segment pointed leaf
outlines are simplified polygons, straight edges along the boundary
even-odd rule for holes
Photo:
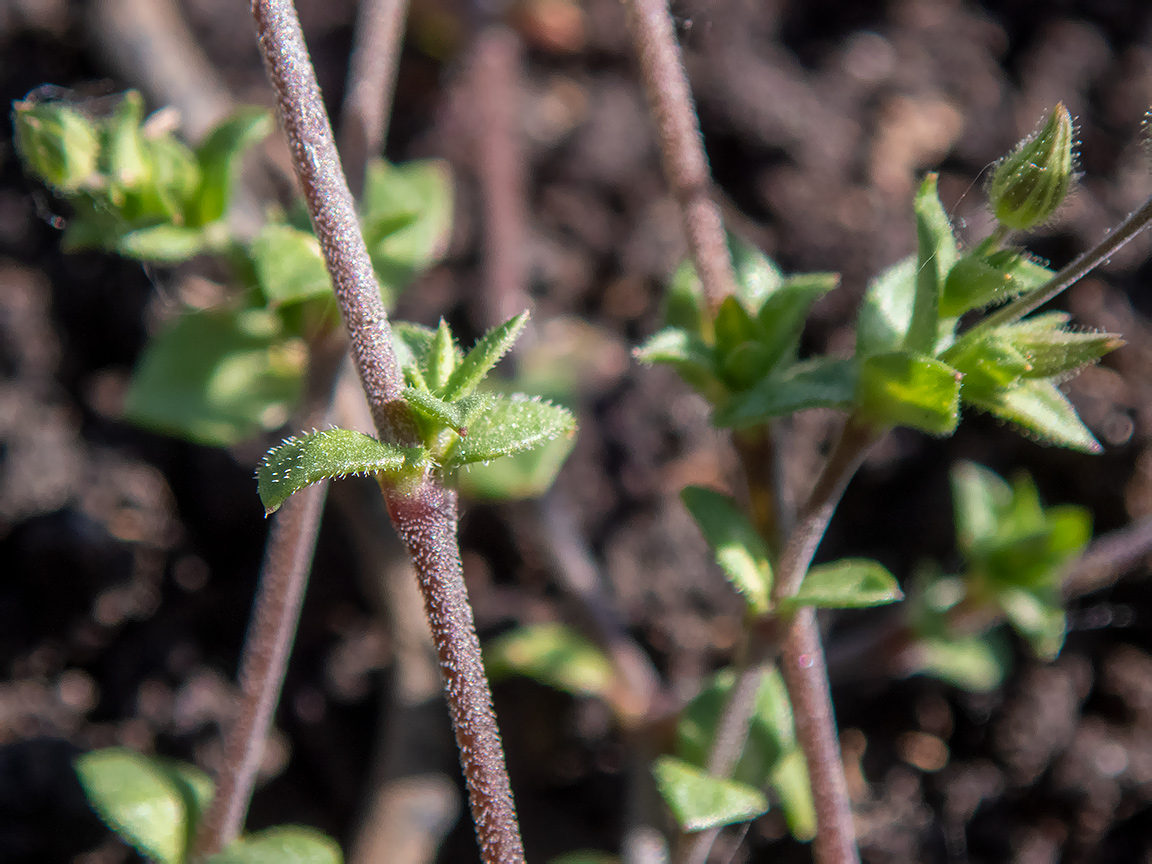
[[[785,371],[765,379],[751,389],[734,397],[727,406],[717,411],[713,419],[716,426],[740,428],[765,422],[770,418],[788,415],[797,411],[820,407],[848,410],[853,405],[857,383],[857,370],[855,360],[831,357],[818,357],[794,364]]]
[[[266,299],[273,305],[287,304],[331,294],[332,286],[318,242],[312,234],[284,224],[268,223],[260,232],[250,249],[258,283]]]
[[[738,346],[757,337],[759,329],[747,311],[734,295],[725,297],[718,308],[714,324],[717,354],[722,358],[728,355]]]
[[[138,425],[209,445],[228,445],[263,430],[273,429],[283,424],[300,398],[308,357],[302,341],[284,337],[279,319],[263,309],[239,312],[215,311],[183,315],[149,342],[133,376],[125,402],[125,418]]]
[[[99,133],[94,123],[81,113],[63,102],[38,102],[27,100],[13,103],[13,117],[16,143],[22,160],[42,181],[64,193],[73,192],[88,184],[97,170],[100,147]]]
[[[996,535],[1001,514],[1011,505],[1012,489],[1002,478],[988,469],[975,463],[964,461],[956,464],[951,471],[952,496],[958,549],[965,555]]]
[[[169,134],[158,138],[145,138],[145,145],[151,165],[150,180],[142,191],[142,210],[148,214],[161,215],[176,225],[187,225],[199,221],[185,212],[191,209],[200,188],[201,180],[201,170],[195,155],[187,146]]]
[[[761,327],[760,342],[770,349],[766,368],[773,366],[798,344],[808,315],[816,301],[839,285],[839,273],[812,273],[790,277],[760,307],[758,318]]]
[[[530,314],[526,311],[488,331],[472,348],[457,367],[437,395],[446,401],[450,402],[471,394],[492,368],[513,345],[528,320]]]
[[[574,444],[574,437],[559,437],[533,449],[513,454],[490,463],[473,463],[457,477],[458,488],[464,497],[481,500],[506,501],[539,498],[550,489]]]
[[[718,563],[730,582],[743,596],[750,610],[757,615],[768,612],[772,578],[772,571],[767,550],[761,538],[733,499],[726,495],[700,487],[690,486],[681,491],[681,498],[699,526]]]
[[[1099,453],[1103,449],[1084,425],[1067,399],[1051,380],[1025,379],[1017,384],[989,396],[963,394],[965,402],[1021,427],[1044,441],[1088,453]]]
[[[1064,641],[1066,629],[1066,619],[1064,610],[1059,604],[1042,598],[1039,593],[1019,588],[1009,588],[1001,591],[997,596],[997,601],[1015,630],[1027,640],[1039,659],[1049,662],[1057,657]]]
[[[917,260],[915,256],[910,256],[896,263],[869,282],[858,316],[857,325],[857,353],[860,357],[897,350],[903,345],[911,322],[917,287]]]
[[[429,347],[426,364],[426,379],[429,389],[435,392],[445,385],[455,370],[461,358],[461,353],[446,322],[441,318],[432,343]]]
[[[982,337],[958,342],[942,354],[940,359],[953,367],[965,377],[962,383],[962,399],[965,391],[978,394],[995,392],[1002,388],[1016,383],[1022,377],[1031,373],[1033,367],[1025,357],[997,330]]]
[[[798,592],[794,597],[783,600],[781,606],[792,609],[804,606],[812,606],[820,608],[864,608],[896,602],[904,598],[896,578],[878,562],[866,559],[844,559],[833,563],[814,567],[806,574]]]
[[[406,370],[412,367],[419,367],[423,380],[429,352],[435,337],[436,331],[426,326],[400,321],[392,323],[393,344],[397,357],[397,361],[401,368]]]
[[[916,292],[909,329],[903,346],[906,350],[919,353],[932,354],[938,336],[939,302],[947,274],[956,261],[957,247],[950,223],[937,194],[937,174],[928,174],[917,193],[914,207],[916,216],[918,243],[916,283]]]
[[[122,748],[111,748],[91,752],[80,757],[74,765],[91,804],[104,821],[126,840],[148,857],[162,864],[179,864],[183,861],[188,835],[186,804],[182,791],[169,773],[153,760],[133,751]]]
[[[1002,629],[998,628],[988,633],[976,636],[956,638],[934,637],[922,638],[916,645],[917,673],[939,679],[968,692],[988,692],[1001,685],[1011,665],[1012,649],[1002,634]]]
[[[126,233],[119,238],[115,248],[121,255],[138,260],[165,263],[178,263],[189,259],[205,251],[207,237],[202,229],[163,224],[152,227],[140,229]]]
[[[816,835],[816,818],[814,801],[806,762],[803,752],[797,747],[783,754],[771,774],[770,782],[778,797],[790,832],[796,840],[803,842],[811,841]]]
[[[672,366],[684,381],[712,401],[719,397],[722,387],[714,374],[712,349],[695,333],[675,327],[666,327],[655,334],[642,346],[634,350],[634,355],[640,362],[650,364],[664,364]]]
[[[141,130],[144,107],[143,99],[138,91],[128,91],[123,96],[113,115],[105,122],[100,155],[100,169],[107,177],[112,186],[120,190],[134,190],[147,180],[151,172],[151,167]]]
[[[240,166],[240,161],[245,151],[269,135],[274,128],[273,116],[266,108],[246,106],[236,110],[229,118],[215,128],[197,149],[196,154],[201,174],[201,182],[194,222],[200,225],[211,223],[223,217],[231,200],[232,192]]]
[[[1026,373],[1028,377],[1047,378],[1065,374],[1097,361],[1103,356],[1125,344],[1122,338],[1114,334],[1095,332],[1077,332],[1054,328],[1045,330],[1030,325],[1025,321],[1019,324],[1002,326],[994,332],[1006,340],[1029,362],[1031,369]]]
[[[1054,272],[1035,261],[1019,249],[1003,249],[988,253],[979,249],[959,259],[948,273],[940,303],[941,316],[952,317],[961,315],[971,310],[986,307],[1039,288],[1054,276]]]
[[[452,403],[445,402],[425,390],[409,387],[402,390],[402,396],[407,403],[421,415],[460,434],[466,434],[467,428],[476,417],[493,406],[497,398],[489,394],[475,394]]]
[[[654,762],[653,771],[660,791],[682,830],[692,832],[748,821],[768,811],[768,801],[756,787],[714,777],[675,757],[661,756]]]
[[[510,397],[498,397],[494,405],[474,420],[468,427],[467,435],[461,436],[445,458],[444,465],[450,467],[491,460],[535,447],[555,438],[573,436],[576,427],[575,418],[567,409],[521,394],[515,394]]]
[[[945,363],[922,355],[898,352],[869,356],[861,367],[855,400],[862,416],[879,427],[908,426],[936,435],[950,435],[958,424],[961,374]]]
[[[311,828],[289,825],[276,827],[242,837],[222,852],[210,857],[207,864],[342,864],[343,860],[341,850],[335,840]]]
[[[516,674],[526,676],[546,686],[578,696],[610,697],[615,684],[614,666],[604,651],[569,627],[559,624],[546,623],[522,626],[486,643],[483,651],[486,670],[494,680]]]
[[[332,429],[288,438],[266,454],[257,471],[258,492],[267,514],[274,512],[289,496],[311,484],[327,479],[385,471],[392,472],[419,464],[424,454],[421,448],[403,448],[380,442],[362,433],[341,429]]]
[[[781,272],[774,262],[753,245],[731,232],[727,233],[728,248],[736,281],[735,295],[746,310],[754,316],[758,313],[766,299],[779,289],[784,280]]]

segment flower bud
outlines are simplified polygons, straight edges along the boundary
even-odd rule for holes
[[[48,184],[64,191],[74,191],[82,186],[97,169],[100,146],[99,135],[94,125],[78,111],[59,103],[34,103],[26,101],[15,104],[15,122],[17,146],[27,166]]]
[[[1074,152],[1076,144],[1072,119],[1062,103],[1057,105],[1041,129],[1021,141],[1012,153],[999,162],[994,170],[989,186],[989,196],[995,218],[1003,225],[1012,229],[1027,230],[1049,220],[1064,199],[1074,176]]]

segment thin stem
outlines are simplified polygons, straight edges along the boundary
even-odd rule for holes
[[[268,733],[279,698],[304,597],[328,485],[325,480],[307,488],[286,501],[276,516],[267,545],[240,669],[240,702],[238,715],[226,734],[223,765],[213,801],[198,831],[196,853],[206,857],[227,848],[240,834],[254,789]]]
[[[360,0],[348,80],[340,120],[339,148],[349,186],[358,195],[363,184],[367,161],[383,152],[401,49],[402,37],[408,6],[407,0]]]
[[[734,291],[735,280],[719,209],[709,194],[711,180],[698,122],[666,0],[629,0],[630,18],[646,94],[656,124],[665,175],[679,206],[685,235],[708,302],[714,307]]]
[[[390,328],[347,185],[296,14],[290,0],[253,0],[252,9],[267,72],[275,90],[294,165],[352,343],[352,353],[380,440],[403,444],[416,440],[409,409],[400,397],[402,378],[392,344]],[[420,579],[426,609],[437,646],[481,851],[487,864],[523,862],[523,852],[505,764],[462,573],[456,530],[457,518],[455,494],[426,477],[414,489],[383,489],[393,523],[408,549]]]
[[[1152,197],[1143,206],[1129,216],[1095,246],[1080,255],[1062,269],[1047,283],[1035,291],[1022,296],[991,313],[965,333],[965,337],[988,331],[996,327],[1016,321],[1048,302],[1107,260],[1152,223]]]

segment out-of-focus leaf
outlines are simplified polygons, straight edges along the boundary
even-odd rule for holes
[[[692,832],[747,821],[768,812],[768,801],[760,790],[747,785],[714,777],[683,761],[670,756],[662,756],[655,761],[653,769],[661,795],[668,804],[682,830]]]
[[[341,850],[335,840],[313,829],[300,826],[279,826],[242,837],[222,852],[208,858],[208,864],[342,864],[343,860]]]
[[[241,159],[245,151],[266,137],[275,128],[271,113],[263,107],[245,106],[236,110],[229,118],[213,129],[196,151],[201,177],[197,206],[192,222],[202,225],[223,218],[230,203]]]
[[[601,649],[570,628],[560,624],[533,624],[519,627],[486,643],[484,650],[485,665],[489,675],[495,679],[517,674],[530,678],[546,686],[578,696],[609,697],[616,681],[613,664]]]
[[[163,224],[152,227],[139,229],[126,233],[119,238],[116,248],[119,253],[127,257],[139,260],[173,264],[188,260],[204,251],[207,239],[204,231],[199,228],[184,227],[170,224]]]
[[[251,247],[251,254],[258,283],[269,303],[275,305],[297,302],[332,293],[331,282],[316,238],[309,232],[302,231],[285,224],[269,223],[263,228]]]
[[[861,415],[878,427],[907,426],[936,435],[950,435],[955,429],[959,420],[961,376],[955,369],[940,361],[921,355],[901,352],[869,356],[862,364],[858,381],[856,400]]]
[[[1016,384],[992,394],[962,394],[965,402],[1018,426],[1024,431],[1050,443],[1088,453],[1102,452],[1101,446],[1080,419],[1075,410],[1053,381],[1044,379],[1024,379]]]
[[[903,598],[898,582],[890,572],[876,561],[865,559],[843,559],[836,562],[811,568],[802,582],[799,590],[795,596],[781,601],[781,606],[787,608],[810,606],[825,608],[864,608],[896,602]]]
[[[865,295],[860,307],[857,323],[857,355],[863,358],[869,355],[896,351],[903,346],[911,321],[917,286],[917,260],[915,256],[910,256],[894,264],[869,282]]]
[[[741,593],[753,614],[762,614],[768,611],[772,579],[772,571],[767,550],[762,539],[731,497],[700,487],[690,486],[681,491],[681,498],[699,526],[714,554],[717,562],[733,586]]]
[[[836,408],[846,410],[852,407],[857,385],[857,369],[855,360],[831,357],[817,357],[791,365],[786,371],[768,377],[751,389],[732,398],[728,405],[716,411],[713,419],[716,426],[740,428],[765,422],[769,419],[816,407]]]

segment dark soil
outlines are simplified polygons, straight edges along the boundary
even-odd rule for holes
[[[267,528],[250,477],[266,440],[225,453],[153,435],[117,420],[119,398],[136,357],[186,277],[95,254],[61,255],[57,200],[22,175],[6,126],[0,136],[0,837],[0,863],[129,860],[87,808],[70,764],[77,752],[117,743],[213,766]],[[942,198],[972,237],[988,226],[979,179],[1058,100],[1078,118],[1084,179],[1074,198],[1029,244],[1035,253],[1062,265],[1152,194],[1152,168],[1140,124],[1152,100],[1152,8],[1143,0],[1096,2],[696,2],[675,7],[708,148],[729,218],[789,271],[839,270],[844,286],[822,303],[805,340],[810,349],[850,345],[853,312],[869,276],[913,249],[910,194],[924,171],[939,168]],[[575,315],[588,325],[579,441],[556,492],[636,637],[674,694],[686,694],[729,657],[740,609],[677,499],[685,483],[732,484],[736,461],[695,398],[670,374],[629,364],[625,351],[657,326],[661,282],[684,253],[675,211],[664,187],[618,0],[522,0],[511,15],[526,46],[520,114],[529,166],[527,257],[537,321]],[[1013,674],[999,691],[971,696],[929,679],[893,677],[878,660],[863,675],[841,649],[884,625],[884,615],[846,614],[828,625],[836,701],[864,858],[869,862],[1152,861],[1152,617],[1142,569],[1070,604],[1071,631],[1060,659],[1045,667],[1018,646]],[[905,580],[926,557],[955,566],[947,470],[956,459],[973,459],[1003,473],[1030,470],[1046,502],[1088,505],[1100,534],[1152,513],[1152,267],[1145,238],[1060,300],[1085,325],[1124,333],[1129,345],[1066,387],[1107,452],[1097,458],[1046,448],[978,415],[946,442],[898,432],[879,449],[850,488],[819,557],[874,556]],[[398,642],[373,591],[349,508],[366,506],[352,484],[328,511],[270,756],[248,827],[302,821],[335,835],[350,850],[370,798],[372,755],[389,720]],[[588,847],[618,853],[628,819],[631,747],[604,709],[520,680],[495,690],[530,861]],[[448,260],[408,293],[399,314],[427,324],[443,315],[465,333],[484,327],[479,265],[482,223],[466,70],[471,11],[444,0],[418,0],[401,66],[388,157],[446,156],[457,170],[460,217]],[[465,564],[483,638],[526,620],[576,620],[576,605],[558,585],[534,506],[470,505],[461,525]],[[147,86],[105,59],[118,48],[95,44],[93,17],[112,3],[10,0],[0,4],[0,93],[6,103],[47,82],[84,96]],[[237,99],[270,103],[242,4],[189,0],[185,12],[203,49]],[[339,105],[355,7],[351,0],[299,3],[330,106]],[[809,855],[773,812],[753,825],[735,860],[806,861]],[[801,418],[789,472],[801,488],[835,424],[824,415]],[[450,831],[439,861],[477,859],[467,818]],[[434,750],[448,740],[442,717],[422,727]]]

